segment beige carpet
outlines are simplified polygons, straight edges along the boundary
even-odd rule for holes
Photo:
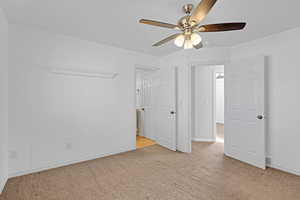
[[[193,143],[193,154],[188,154],[171,152],[157,145],[118,155],[99,159],[56,169],[12,179],[8,183],[3,194],[0,198],[2,200],[300,200],[300,177],[271,169],[264,171],[232,159],[224,157],[222,153],[224,147],[219,143],[215,144]]]

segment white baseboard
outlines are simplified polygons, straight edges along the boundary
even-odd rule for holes
[[[131,148],[126,148],[122,150],[120,150],[113,152],[100,154],[98,155],[90,156],[76,160],[66,162],[62,162],[54,163],[48,166],[41,168],[34,169],[12,173],[9,174],[9,178],[11,178],[26,175],[34,173],[48,170],[53,169],[60,167],[66,166],[78,163],[96,159],[109,156],[127,152],[131,151],[136,150],[136,147],[129,147]]]
[[[0,196],[5,186],[8,179],[8,177],[6,177],[1,180],[0,181]]]
[[[197,138],[193,138],[192,141],[197,142],[216,142],[216,140],[214,139],[205,139]]]
[[[280,170],[281,171],[288,172],[286,173],[294,174],[298,176],[300,176],[300,171],[295,170],[286,168],[281,166],[282,165],[280,165],[273,163],[272,162],[270,157],[267,157],[267,163],[266,161],[267,167],[268,167]]]

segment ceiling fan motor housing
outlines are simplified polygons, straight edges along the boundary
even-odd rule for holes
[[[190,15],[194,7],[193,4],[187,4],[183,6],[183,9],[184,13],[189,15],[189,13]]]
[[[185,16],[181,18],[178,22],[178,26],[183,30],[188,29],[190,27],[190,23],[189,22],[190,16],[188,15],[189,16]]]

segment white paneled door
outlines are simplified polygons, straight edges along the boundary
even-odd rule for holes
[[[146,137],[150,139],[155,140],[155,132],[153,126],[152,111],[153,113],[153,105],[152,101],[153,97],[152,90],[153,92],[152,83],[152,79],[154,72],[152,71],[138,71],[137,76],[137,84],[139,91],[137,101],[138,105],[137,106],[139,109],[139,123],[140,135]]]
[[[171,150],[176,151],[176,140],[177,136],[176,131],[176,75],[177,71],[176,68],[165,68],[158,70],[153,79],[153,90],[155,94],[154,97],[154,108],[153,117],[155,124],[155,128],[156,142],[161,145]]]
[[[265,169],[266,165],[265,129],[264,111],[265,95],[265,57],[257,57],[251,58],[232,62],[224,68],[226,73],[225,82],[225,153],[226,155],[255,166],[261,168]]]

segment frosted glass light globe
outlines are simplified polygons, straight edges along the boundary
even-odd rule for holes
[[[189,49],[193,48],[193,42],[190,40],[185,40],[184,47],[184,49]]]
[[[174,44],[179,47],[182,47],[184,44],[185,40],[185,36],[181,34],[182,35],[177,36],[175,40],[174,39]]]
[[[202,40],[201,36],[200,35],[196,33],[192,33],[191,36],[191,40],[193,45],[198,45]]]

